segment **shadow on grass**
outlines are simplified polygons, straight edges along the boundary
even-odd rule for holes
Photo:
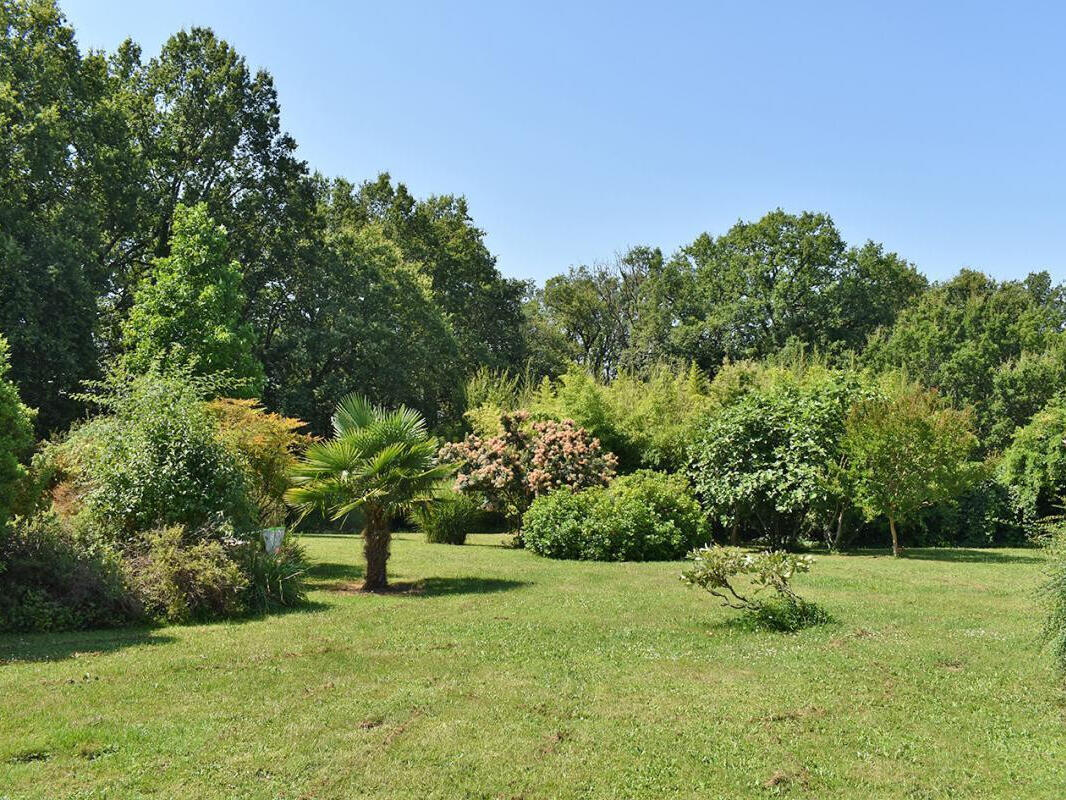
[[[438,596],[462,594],[483,594],[507,591],[533,585],[529,582],[516,580],[474,577],[429,577],[420,582],[424,594],[428,596]]]
[[[903,560],[923,560],[964,563],[1012,564],[1031,564],[1042,563],[1046,560],[1039,555],[1013,554],[974,548],[904,548],[902,556]],[[891,550],[876,551],[857,551],[855,555],[874,555],[891,557]]]
[[[135,646],[168,644],[176,639],[158,629],[138,627],[100,630],[47,633],[5,634],[0,637],[0,666],[20,662],[36,662],[57,661],[83,654],[104,654]]]
[[[430,577],[407,581],[390,581],[390,589],[383,593],[407,596],[440,596],[464,594],[482,594],[506,591],[532,585],[530,582],[504,579],[465,576],[461,577]],[[361,591],[361,585],[364,575],[364,567],[360,565],[330,562],[320,562],[308,569],[309,582],[312,589],[349,593]]]
[[[348,584],[362,579],[364,575],[364,568],[362,564],[358,564],[331,562],[319,562],[312,565],[307,571],[306,575],[313,588],[330,588],[325,584]]]

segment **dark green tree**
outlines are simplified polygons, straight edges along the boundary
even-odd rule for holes
[[[416,265],[429,279],[433,298],[448,317],[454,333],[464,371],[471,374],[479,365],[497,369],[520,367],[525,357],[525,344],[522,338],[522,317],[521,302],[525,287],[523,282],[502,277],[484,241],[484,231],[474,225],[465,198],[446,195],[417,200],[402,183],[394,184],[386,172],[375,180],[365,182],[357,188],[342,180],[335,181],[330,207],[332,227],[357,228],[374,223],[398,247],[405,261]]]
[[[53,3],[0,0],[0,309],[0,333],[7,336],[11,350],[11,378],[18,386],[24,401],[39,409],[38,426],[43,433],[65,427],[80,406],[71,396],[82,380],[98,374],[96,302],[107,282],[107,270],[96,257],[102,244],[101,226],[115,173],[125,148],[121,120],[107,102],[109,87],[106,64],[100,55],[81,56],[71,28]]]
[[[27,479],[25,463],[33,447],[33,412],[21,402],[16,387],[7,378],[9,363],[9,352],[6,340],[0,336],[0,529],[5,524],[15,507],[21,484]]]

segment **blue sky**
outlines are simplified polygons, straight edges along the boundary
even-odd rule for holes
[[[739,218],[754,219],[773,208],[828,211],[851,244],[873,238],[916,263],[930,277],[943,278],[968,265],[1005,279],[1047,268],[1058,281],[1066,277],[1066,4],[910,2],[457,3],[225,0],[60,0],[84,47],[110,49],[130,35],[152,56],[172,31],[195,24],[211,27],[276,80],[285,126],[312,168],[360,181],[386,170],[417,193],[464,193],[505,274],[541,280],[574,264],[605,259],[629,245],[647,243],[671,251],[704,231],[722,233]]]

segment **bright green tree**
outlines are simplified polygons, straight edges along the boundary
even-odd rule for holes
[[[154,367],[188,369],[194,374],[206,375],[224,373],[236,380],[235,390],[245,395],[256,394],[261,388],[263,379],[261,366],[252,354],[253,338],[251,327],[242,321],[244,298],[241,292],[241,271],[239,265],[226,259],[226,232],[210,218],[204,203],[189,208],[178,207],[170,242],[170,254],[155,261],[151,273],[135,293],[133,306],[123,326],[123,343],[126,349],[127,366],[133,371],[144,372]]]
[[[998,480],[1009,489],[1015,507],[1025,521],[1031,521],[1056,511],[1055,505],[1066,498],[1066,394],[1060,394],[1034,415],[1027,425],[1017,430],[997,466]]]
[[[936,391],[926,389],[897,375],[884,377],[880,391],[857,401],[848,417],[842,448],[846,456],[853,500],[870,520],[883,516],[888,519],[894,556],[902,555],[896,524],[911,520],[924,507],[955,498],[971,484],[975,473],[969,458],[977,442],[972,430],[972,413],[951,408]]]
[[[999,282],[979,272],[964,269],[955,277],[930,289],[912,306],[902,312],[893,327],[872,339],[865,360],[879,370],[899,368],[924,385],[934,387],[959,408],[974,406],[976,428],[986,451],[1006,445],[1015,426],[1026,423],[1025,410],[1030,414],[1044,404],[1059,387],[1055,380],[1061,373],[1053,360],[1031,360],[1058,344],[1066,319],[1062,287],[1053,286],[1047,273],[1034,273],[1024,280]],[[1020,398],[1014,389],[1020,385],[1033,396]]]
[[[33,446],[33,411],[21,403],[16,387],[6,377],[9,367],[9,350],[6,340],[0,335],[0,526],[10,517],[18,495],[20,484],[27,477],[23,463]]]
[[[454,468],[437,460],[438,441],[427,433],[425,421],[417,411],[403,407],[389,411],[373,405],[365,399],[353,394],[340,400],[333,418],[334,438],[311,446],[292,472],[293,487],[286,493],[286,500],[303,514],[318,510],[338,521],[357,514],[362,517],[366,571],[364,585],[365,591],[382,591],[388,587],[386,567],[390,552],[391,524],[394,519],[434,499]]]

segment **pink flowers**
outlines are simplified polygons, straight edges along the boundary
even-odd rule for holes
[[[487,510],[503,513],[516,527],[522,515],[534,498],[564,486],[575,488],[606,485],[615,474],[618,458],[603,449],[599,441],[571,420],[530,422],[528,412],[520,411],[501,416],[503,434],[487,439],[470,434],[462,442],[446,444],[439,455],[442,459],[461,463],[455,484],[457,491],[481,496]]]

